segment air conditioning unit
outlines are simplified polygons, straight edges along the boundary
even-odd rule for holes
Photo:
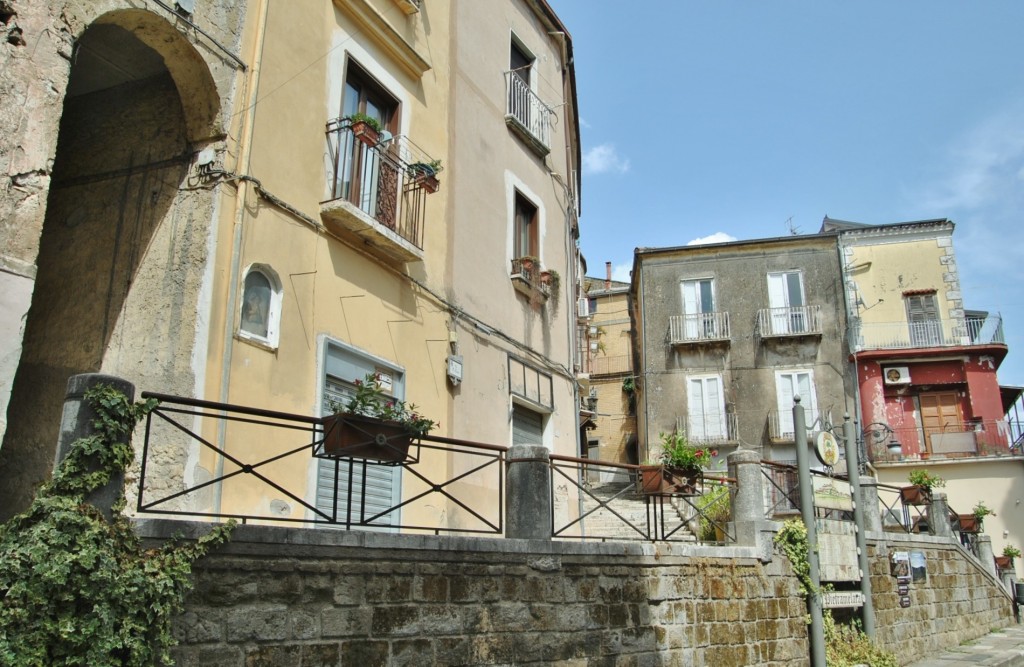
[[[912,383],[908,366],[892,366],[883,368],[883,376],[885,385],[908,385]]]
[[[582,297],[578,299],[578,318],[586,318],[590,316],[589,299],[586,297]]]

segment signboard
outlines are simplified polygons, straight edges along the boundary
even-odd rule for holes
[[[834,467],[840,458],[838,443],[834,435],[827,431],[817,432],[814,438],[815,453],[823,465],[830,467]]]
[[[824,608],[862,607],[865,599],[863,593],[856,591],[830,591],[822,594],[822,604]]]
[[[853,512],[854,506],[850,482],[843,481],[828,477],[814,475],[812,479],[812,483],[815,507],[820,508],[849,511]]]
[[[820,574],[821,580],[826,582],[859,581],[861,577],[856,540],[855,526],[852,522],[826,519],[817,519],[815,524],[818,535]]]

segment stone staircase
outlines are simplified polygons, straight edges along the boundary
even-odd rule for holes
[[[635,492],[635,484],[631,482],[613,482],[588,486],[588,491],[596,497],[585,495],[582,505],[582,513],[589,513],[583,521],[583,533],[591,539],[624,540],[642,540],[648,529],[648,508],[645,497]],[[681,513],[689,509],[685,503],[675,502],[666,502],[664,522],[668,531],[675,529],[679,524],[685,521],[685,516]],[[696,538],[686,525],[670,536],[673,541],[695,542]],[[609,503],[606,507],[594,510],[599,507],[599,501]]]

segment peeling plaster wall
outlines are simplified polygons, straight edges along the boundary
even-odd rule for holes
[[[202,36],[179,18],[155,6],[149,11],[124,0],[83,0],[73,3],[43,3],[9,0],[3,4],[0,53],[0,160],[8,178],[0,180],[0,389],[0,436],[6,436],[0,452],[0,513],[7,515],[25,505],[35,484],[49,474],[67,374],[87,370],[114,372],[136,383],[140,390],[153,388],[190,395],[196,392],[197,379],[191,366],[196,340],[207,340],[198,330],[198,294],[205,271],[208,230],[214,221],[212,191],[179,192],[193,152],[210,144],[221,152],[232,149],[224,140],[230,98],[241,70],[233,55],[239,48],[246,3],[241,0],[199,0],[191,20],[210,36]],[[158,52],[172,75],[160,84],[175,101],[165,95],[135,104],[130,94],[96,103],[93,91],[74,101],[93,105],[62,138],[58,155],[58,136],[76,41],[91,24],[115,23]],[[175,134],[175,121],[187,129],[176,133],[173,164],[140,168],[161,150],[156,146]],[[67,233],[53,238],[55,252],[64,258],[54,263],[40,252],[44,226]],[[19,405],[10,404],[20,366],[35,379],[26,380],[26,399]],[[79,180],[60,195],[56,183],[55,160],[66,162],[65,177]],[[111,172],[123,176],[120,188],[110,186]],[[30,310],[42,312],[38,325],[31,325]],[[99,233],[87,232],[91,223]]]

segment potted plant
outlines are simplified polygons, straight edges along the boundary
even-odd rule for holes
[[[670,492],[691,495],[697,493],[699,483],[703,476],[703,468],[710,464],[712,459],[717,453],[710,449],[690,444],[686,436],[678,431],[667,433],[661,433],[661,452],[656,461],[640,467],[643,475],[642,490],[646,493],[659,493]]]
[[[997,568],[1002,569],[1011,569],[1014,567],[1013,560],[1021,556],[1021,551],[1013,545],[1005,545],[1002,551],[1002,555],[994,557]]]
[[[925,505],[931,503],[931,492],[933,488],[942,488],[946,483],[940,476],[934,475],[923,469],[915,469],[909,473],[908,478],[910,486],[901,488],[901,499],[904,504],[911,505]]]
[[[424,190],[431,194],[435,193],[439,187],[439,183],[437,175],[441,169],[441,160],[433,160],[428,163],[422,162],[418,162],[408,165],[407,172],[411,179]]]
[[[384,463],[401,463],[408,460],[408,452],[414,440],[427,433],[436,426],[435,422],[417,413],[416,406],[394,398],[383,391],[378,373],[370,373],[362,380],[355,380],[355,391],[347,402],[341,404],[331,401],[331,408],[334,414],[322,418],[324,433],[324,451],[326,455],[374,460]]]
[[[379,135],[383,128],[378,120],[364,113],[358,112],[346,117],[350,124],[350,128],[354,136],[363,143],[369,146],[376,146],[379,141]]]

